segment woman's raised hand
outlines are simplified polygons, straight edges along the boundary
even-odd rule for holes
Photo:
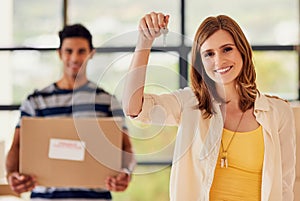
[[[162,13],[151,12],[151,13],[145,15],[140,21],[139,25],[139,29],[140,35],[144,41],[149,41],[152,43],[157,36],[158,38],[161,34],[160,30],[163,28],[167,28],[169,21],[169,15],[166,15]]]

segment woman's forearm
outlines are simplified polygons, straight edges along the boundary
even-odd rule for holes
[[[123,103],[123,107],[126,114],[127,115],[132,117],[137,116],[140,112],[142,108],[143,100],[144,89],[146,74],[146,70],[149,58],[150,53],[151,45],[141,45],[139,41],[138,44],[134,53],[132,61],[128,72],[126,76],[125,87],[124,85]]]

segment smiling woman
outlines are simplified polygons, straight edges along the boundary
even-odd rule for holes
[[[231,17],[224,15],[219,15],[215,17],[207,17],[200,25],[195,35],[192,51],[191,74],[191,88],[187,87],[170,93],[158,95],[144,93],[145,81],[150,50],[155,39],[160,36],[159,30],[168,26],[171,17],[162,13],[151,12],[147,14],[140,20],[139,27],[140,34],[125,83],[123,101],[123,108],[127,115],[135,119],[146,123],[153,122],[163,125],[173,125],[178,126],[177,136],[171,172],[170,189],[170,197],[172,201],[193,200],[211,201],[218,200],[244,201],[293,200],[293,189],[295,177],[295,126],[293,113],[289,104],[280,98],[263,95],[256,87],[256,76],[252,59],[252,49],[238,24]],[[283,177],[272,178],[274,174]]]

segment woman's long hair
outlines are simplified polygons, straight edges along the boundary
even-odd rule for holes
[[[252,49],[239,25],[231,18],[225,15],[218,15],[220,16],[206,18],[199,27],[196,33],[192,50],[192,54],[191,73],[190,75],[192,88],[199,102],[198,107],[203,113],[205,118],[211,117],[213,113],[212,98],[219,101],[224,101],[218,95],[216,89],[215,82],[209,78],[205,71],[202,61],[200,51],[202,44],[214,33],[219,30],[224,30],[230,33],[243,59],[243,66],[239,75],[236,80],[237,87],[237,91],[240,97],[240,101],[239,106],[242,111],[249,109],[254,106],[255,99],[258,92],[255,81],[256,79],[256,75],[252,58]]]

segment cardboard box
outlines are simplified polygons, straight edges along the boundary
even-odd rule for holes
[[[294,201],[299,201],[300,199],[300,179],[296,179],[295,185],[294,188],[294,193],[295,191],[294,196]]]
[[[121,170],[122,154],[122,118],[80,118],[76,119],[68,118],[23,118],[21,123],[20,150],[20,172],[28,174],[36,175],[38,184],[42,186],[71,187],[100,187],[104,188],[104,180],[109,176],[115,175]]]

